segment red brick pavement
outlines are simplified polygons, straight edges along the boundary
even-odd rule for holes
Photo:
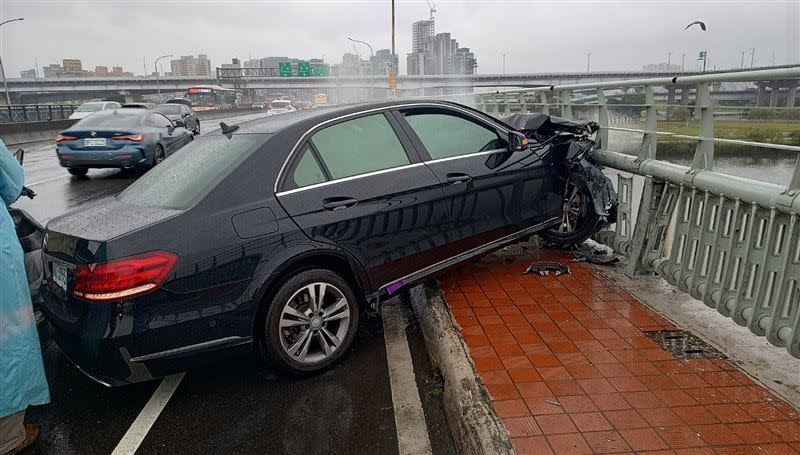
[[[574,263],[562,252],[545,251],[534,257],[509,256],[498,253],[455,268],[439,277],[448,303],[460,327],[476,367],[493,400],[494,407],[509,434],[517,454],[661,453],[724,454],[800,454],[800,413],[726,361],[702,359],[678,360],[642,332],[674,328],[670,323],[641,304],[634,297],[584,263]],[[521,274],[533,259],[559,261],[569,265],[572,274],[558,277]]]

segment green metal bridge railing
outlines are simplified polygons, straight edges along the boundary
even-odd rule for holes
[[[711,97],[711,86],[724,83],[755,83],[786,88],[787,105],[774,111],[795,113],[794,100],[800,75],[800,67],[782,69],[567,85],[495,92],[461,96],[487,113],[498,115],[541,110],[549,114],[554,109],[563,117],[572,119],[574,110],[595,110],[600,129],[597,138],[600,149],[595,158],[605,166],[631,174],[618,176],[619,214],[614,230],[599,233],[597,238],[630,258],[625,274],[657,273],[670,283],[777,346],[785,347],[792,356],[800,357],[800,158],[796,163],[790,182],[785,186],[714,172],[715,144],[727,144],[773,150],[800,152],[798,145],[715,137],[715,117],[730,111],[746,112],[758,106],[719,106]],[[658,136],[696,142],[691,166],[684,166],[657,159]],[[660,119],[676,109],[690,109],[700,130],[697,135],[678,134],[658,129]],[[610,110],[625,107],[640,107],[644,114],[644,128],[613,127],[609,122]],[[642,139],[636,155],[620,153],[609,140],[609,132],[641,133]],[[643,96],[643,103],[610,104],[607,99],[609,90],[631,90]],[[632,218],[634,175],[644,179],[636,220]],[[657,104],[655,94],[667,92],[673,97],[676,89],[682,90],[681,104]]]

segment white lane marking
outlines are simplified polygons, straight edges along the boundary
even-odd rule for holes
[[[384,324],[384,332],[391,388],[398,441],[399,455],[421,455],[432,454],[431,446],[427,427],[414,372],[410,351],[406,335],[406,315],[401,306],[395,302],[382,305],[382,313]]]
[[[121,440],[112,453],[112,455],[133,455],[141,444],[152,426],[163,410],[185,375],[185,373],[181,373],[166,377],[162,381]]]
[[[30,187],[44,183],[56,180],[70,177],[72,175],[66,174],[68,175],[64,175],[51,178],[31,183],[25,186]]]

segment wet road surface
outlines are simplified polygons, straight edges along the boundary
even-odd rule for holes
[[[187,372],[143,439],[133,446],[136,454],[175,453],[195,453],[346,454],[353,453],[398,454],[398,427],[408,423],[396,423],[382,321],[377,317],[364,317],[351,351],[337,366],[318,376],[300,379],[280,376],[251,356],[228,359]],[[53,341],[41,330],[44,361],[51,392],[50,405],[29,408],[27,420],[39,424],[41,429],[39,440],[27,454],[111,454],[126,435],[159,386],[159,381],[108,389],[86,378],[61,354]],[[57,163],[54,144],[49,142],[24,145],[26,182],[38,195],[34,200],[21,200],[14,205],[27,211],[43,224],[53,217],[89,202],[118,194],[139,176],[117,170],[91,170],[86,178],[71,176]],[[413,371],[407,371],[416,381],[425,416],[422,428],[429,432],[433,454],[444,455],[455,453],[441,404],[441,383],[430,363],[418,328],[412,321],[405,330],[413,361]],[[219,120],[230,124],[258,116],[249,116]]]

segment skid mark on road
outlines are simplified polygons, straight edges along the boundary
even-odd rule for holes
[[[152,426],[165,407],[171,397],[184,377],[186,373],[182,373],[166,377],[162,381],[115,449],[111,455],[133,455],[141,444]]]
[[[399,303],[393,302],[382,306],[385,341],[398,441],[399,455],[428,455],[432,453],[431,445],[425,418],[417,385],[410,351],[406,335],[407,317]]]

